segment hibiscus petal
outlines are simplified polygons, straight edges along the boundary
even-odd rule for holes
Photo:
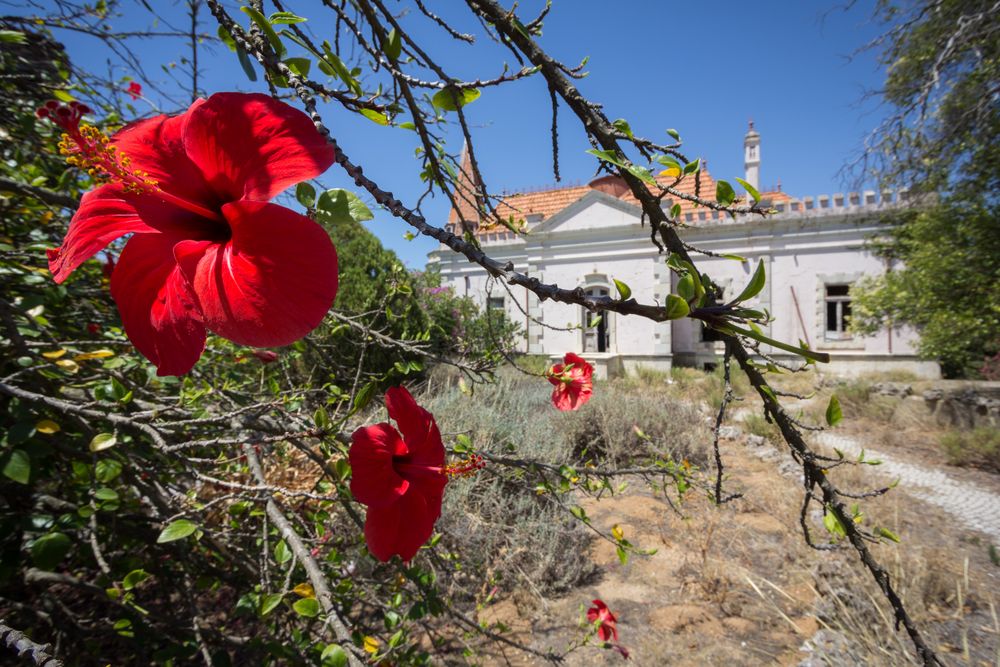
[[[399,503],[400,507],[401,522],[399,526],[396,544],[397,552],[403,561],[410,561],[422,546],[432,536],[435,523],[440,516],[441,501],[439,497],[429,497],[417,492],[411,486],[411,491],[403,496]]]
[[[195,297],[187,281],[175,263],[172,250],[177,238],[163,234],[136,234],[128,241],[118,261],[111,279],[111,293],[117,304],[126,334],[139,351],[157,366],[157,375],[182,375],[188,372],[200,357],[204,349],[206,334]]]
[[[267,201],[291,185],[321,175],[334,161],[335,153],[332,146],[316,129],[309,117],[297,109],[263,94],[217,93],[188,114],[184,131],[184,142],[187,153],[203,172],[215,191],[227,201],[242,199]]]
[[[184,241],[176,246],[175,256],[197,293],[206,326],[212,331],[239,344],[257,347],[275,347],[289,344],[301,338],[318,326],[333,303],[337,290],[338,280],[336,251],[327,233],[316,223],[301,215],[283,207],[263,202],[240,201],[224,205],[222,211],[232,230],[232,238],[227,242]]]
[[[157,187],[176,196],[214,210],[227,200],[220,199],[210,186],[198,165],[190,159],[185,151],[183,132],[189,115],[204,104],[205,100],[198,100],[191,105],[186,113],[176,116],[159,116],[128,125],[113,136],[112,141],[121,155],[129,157],[131,169],[145,172],[149,177],[157,182]]]
[[[386,562],[399,552],[397,546],[397,539],[402,518],[399,503],[393,503],[383,507],[370,507],[367,513],[365,525],[365,539],[369,550],[379,561]]]
[[[397,431],[389,423],[381,423],[357,429],[352,435],[352,445],[349,451],[349,460],[352,471],[350,490],[356,500],[371,507],[379,507],[393,504],[406,492],[410,485],[408,481],[399,476],[393,467],[393,455],[403,444]]]
[[[593,368],[591,364],[574,353],[567,353],[564,357],[564,363],[567,365],[573,364],[573,367],[570,372],[572,375],[581,374],[588,378],[592,376]]]
[[[87,193],[82,197],[80,205],[71,222],[67,234],[59,248],[47,251],[49,267],[55,281],[60,284],[81,264],[119,237],[132,232],[151,232],[156,231],[140,218],[134,206],[123,197],[120,187],[113,185],[105,185]]]
[[[435,466],[444,466],[445,452],[439,430],[431,413],[417,404],[408,390],[401,386],[388,388],[385,397],[387,409],[390,417],[396,421],[408,449],[407,462],[420,465]]]

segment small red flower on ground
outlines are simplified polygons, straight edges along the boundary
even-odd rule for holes
[[[98,335],[101,331],[101,327],[97,323],[91,322],[87,324],[87,331],[92,335]]]
[[[109,139],[93,127],[79,123],[89,110],[85,105],[49,103],[37,112],[65,129],[61,147],[71,162],[107,183],[84,195],[61,247],[49,252],[49,267],[56,282],[62,283],[74,269],[117,238],[132,233],[111,276],[111,293],[118,306],[127,335],[139,351],[157,366],[158,375],[182,375],[190,370],[204,351],[207,330],[247,347],[273,347],[291,344],[319,325],[333,302],[338,286],[337,255],[328,234],[313,220],[268,201],[290,185],[318,176],[334,162],[334,149],[316,130],[308,115],[262,94],[221,93],[195,102],[183,115],[157,117],[131,124]]]
[[[611,612],[603,601],[599,599],[596,599],[591,602],[596,606],[587,609],[587,618],[588,622],[593,624],[599,621],[599,625],[597,631],[598,637],[603,641],[618,641],[618,633],[616,625],[617,621],[615,615]]]
[[[590,400],[593,387],[592,381],[593,367],[584,359],[573,353],[567,353],[564,358],[564,363],[553,365],[547,373],[547,378],[554,386],[552,397],[553,405],[558,409],[564,411],[572,411],[578,409]]]
[[[141,97],[142,95],[142,85],[135,81],[132,81],[127,88],[126,91],[129,95],[133,101]]]
[[[443,492],[447,480],[444,448],[439,430],[431,413],[419,406],[404,387],[392,387],[386,393],[386,404],[390,418],[396,421],[399,431],[387,422],[357,429],[353,434],[349,457],[352,470],[351,491],[356,500],[368,506],[365,533],[368,548],[377,559],[384,562],[398,554],[403,561],[409,561],[432,534],[435,522],[440,517]]]

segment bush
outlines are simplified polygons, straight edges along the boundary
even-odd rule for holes
[[[978,427],[969,431],[954,430],[942,435],[939,441],[942,448],[946,454],[950,463],[955,465],[980,467],[1000,473],[1000,429],[993,427]]]
[[[707,461],[701,418],[694,409],[654,391],[626,388],[624,381],[598,382],[592,400],[575,413],[561,413],[550,404],[551,387],[543,378],[526,376],[510,369],[501,369],[494,384],[475,386],[473,398],[458,389],[455,374],[444,370],[431,374],[432,391],[418,400],[437,416],[446,444],[459,433],[467,434],[480,452],[528,461],[535,460],[580,467],[589,462],[601,468],[648,462],[654,458],[686,459],[697,466]],[[465,560],[462,567],[476,573],[482,582],[499,572],[515,579],[523,588],[543,593],[563,591],[588,580],[596,570],[588,555],[591,534],[566,511],[572,501],[535,492],[535,480],[523,470],[490,465],[473,480],[457,480],[450,484],[438,528],[450,540],[460,544]],[[639,438],[634,429],[638,426],[649,439]]]

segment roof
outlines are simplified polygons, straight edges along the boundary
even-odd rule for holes
[[[588,184],[563,187],[558,186],[529,192],[514,193],[502,196],[496,206],[497,213],[504,219],[513,216],[515,220],[525,219],[530,227],[544,221],[578,200],[591,190],[599,190],[637,207],[639,203],[623,179],[617,175],[607,175],[595,179]],[[451,209],[448,222],[453,224],[464,220],[480,223],[480,215],[471,198],[473,180],[467,152],[463,149],[459,186],[464,195],[459,197],[458,209]],[[681,205],[681,219],[685,222],[696,222],[700,219],[712,219],[711,212],[685,199],[666,195],[663,200],[664,207],[669,208],[675,203]],[[674,178],[656,176],[657,181],[665,187],[672,185],[676,191],[694,196],[696,187],[696,178],[689,174],[674,186]],[[700,171],[699,194],[705,199],[714,200],[716,183],[704,165]],[[780,191],[761,192],[761,199],[776,202],[788,201],[792,198]],[[495,224],[482,224],[477,230],[489,231],[499,225]]]

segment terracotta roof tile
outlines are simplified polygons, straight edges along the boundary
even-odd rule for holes
[[[540,223],[572,204],[593,189],[602,191],[638,207],[639,203],[619,176],[603,176],[585,185],[565,187],[556,187],[530,192],[513,193],[502,197],[496,207],[498,214],[504,218],[511,216],[516,220],[525,219],[530,227]],[[716,219],[720,216],[683,198],[666,195],[663,200],[665,207],[681,204],[681,221],[691,223]],[[449,216],[449,223],[458,223],[461,219],[478,223],[480,219],[479,213],[470,202],[460,202],[459,211],[453,209]],[[695,177],[687,176],[674,186],[674,178],[656,176],[657,180],[663,186],[673,186],[675,190],[688,195],[695,195]],[[710,200],[714,199],[716,183],[705,167],[701,170],[699,191],[702,197]],[[471,190],[471,178],[467,155],[463,153],[462,170],[459,179],[465,190]],[[792,200],[790,196],[780,191],[761,192],[762,199],[769,199],[773,202],[782,202]],[[480,232],[492,231],[500,225],[492,224],[479,227]]]

